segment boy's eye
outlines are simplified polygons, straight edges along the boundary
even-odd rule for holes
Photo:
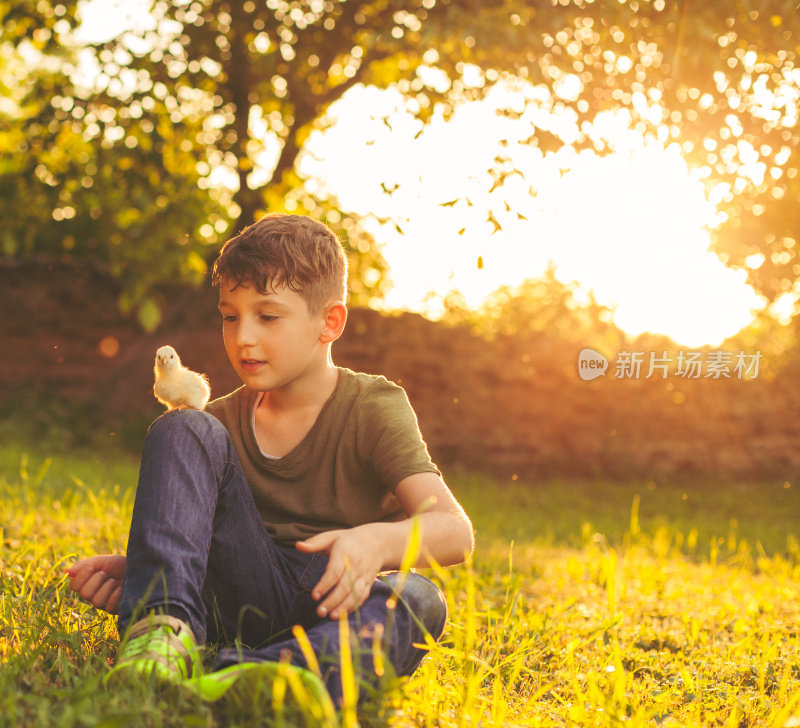
[[[264,321],[274,321],[278,319],[278,317],[273,315],[262,315],[261,318]]]
[[[235,321],[237,317],[233,315],[223,315],[222,318],[223,322],[230,322]]]

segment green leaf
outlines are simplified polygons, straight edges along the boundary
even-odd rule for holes
[[[162,318],[161,310],[157,302],[152,298],[146,298],[139,306],[137,314],[137,318],[144,329],[149,333],[154,332],[158,327]]]

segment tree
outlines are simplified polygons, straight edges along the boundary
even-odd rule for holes
[[[625,334],[613,324],[613,309],[599,304],[591,293],[582,292],[577,282],[563,283],[556,277],[554,268],[550,265],[540,278],[524,280],[519,286],[502,286],[491,293],[477,309],[468,306],[459,291],[451,291],[441,298],[444,310],[443,321],[451,325],[467,325],[476,333],[489,339],[504,336],[530,341],[547,338],[576,346],[596,346],[610,353],[622,348],[626,339]]]
[[[716,250],[724,262],[748,269],[750,282],[770,300],[787,291],[800,292],[800,263],[796,246],[800,221],[800,137],[796,131],[800,80],[797,52],[800,22],[797,5],[775,0],[737,0],[725,3],[702,3],[689,0],[645,0],[586,2],[572,2],[570,18],[560,28],[563,18],[552,21],[548,3],[527,3],[512,12],[511,23],[522,32],[509,34],[503,69],[511,64],[518,77],[549,87],[556,112],[573,115],[575,139],[563,140],[545,130],[532,129],[532,142],[538,137],[548,150],[567,144],[607,154],[613,141],[603,138],[593,124],[600,112],[622,110],[629,114],[631,126],[651,138],[680,145],[683,156],[705,182],[710,197],[719,201],[724,222],[714,232]],[[494,24],[487,22],[476,33],[476,47],[487,46]],[[506,171],[510,156],[498,159],[498,177]],[[480,63],[494,62],[491,53]]]
[[[4,36],[17,55],[7,54],[6,79],[15,72],[15,65],[25,69],[24,83],[16,88],[0,121],[0,133],[9,152],[0,162],[0,237],[5,255],[23,257],[44,256],[57,259],[92,258],[124,283],[120,306],[126,310],[136,304],[141,324],[152,330],[161,319],[153,285],[165,281],[201,279],[206,271],[201,245],[203,226],[225,219],[220,202],[200,187],[193,150],[181,142],[195,131],[189,118],[172,125],[164,102],[145,107],[112,105],[107,96],[82,86],[73,79],[78,61],[76,53],[56,37],[68,34],[75,24],[75,5],[23,2],[6,7],[2,17]]]
[[[202,280],[220,242],[232,229],[230,211],[234,206],[225,188],[212,185],[209,178],[224,160],[226,138],[219,139],[214,127],[221,119],[224,133],[226,114],[208,119],[216,97],[208,97],[208,83],[195,88],[181,81],[170,88],[136,65],[119,40],[95,51],[100,70],[88,85],[77,72],[79,50],[68,42],[78,23],[76,4],[52,5],[27,1],[0,6],[8,63],[0,72],[10,102],[0,112],[0,138],[11,153],[0,161],[0,239],[5,255],[95,259],[123,282],[122,308],[137,305],[142,324],[152,330],[161,319],[155,287],[170,280]],[[298,212],[311,211],[326,216],[351,250],[352,290],[355,303],[365,303],[383,288],[385,263],[355,219],[337,209],[335,200],[317,202],[297,185],[292,202]],[[277,207],[280,195],[273,189],[264,191],[260,207]],[[169,41],[169,33],[155,36],[161,41]],[[154,49],[147,58],[158,57]]]
[[[84,155],[88,128],[100,127],[105,159],[119,153],[128,169],[143,167],[141,181],[114,178],[138,211],[152,204],[143,188],[171,183],[168,205],[174,200],[196,221],[196,235],[211,249],[225,235],[251,221],[262,210],[282,206],[323,216],[329,210],[355,250],[371,250],[355,219],[336,209],[336,200],[320,200],[303,188],[299,160],[310,131],[325,124],[329,106],[357,83],[400,89],[420,119],[483,95],[495,84],[545,87],[548,95],[527,100],[574,121],[569,139],[545,124],[531,125],[528,143],[549,151],[568,145],[608,153],[614,145],[593,124],[602,111],[625,112],[633,128],[662,142],[679,144],[685,157],[700,173],[728,219],[716,232],[716,248],[725,261],[748,267],[752,282],[770,297],[793,288],[800,272],[794,236],[798,221],[798,136],[795,131],[798,77],[795,44],[799,29],[797,11],[780,0],[733,0],[728,3],[701,3],[688,0],[533,0],[527,3],[493,0],[156,0],[149,27],[124,33],[94,48],[102,73],[89,91],[66,88],[55,111],[43,107],[31,123],[42,133],[41,142]],[[73,25],[75,4],[64,3],[45,13],[44,4],[27,1],[3,4],[4,35],[17,41],[30,35],[13,16],[33,18],[47,30],[62,20]],[[514,171],[513,144],[498,157],[494,186],[501,191],[505,177]],[[31,167],[16,167],[3,177],[17,208],[16,183]],[[230,200],[215,182],[226,170],[235,182]],[[123,214],[115,223],[124,229],[132,220]],[[515,103],[506,113],[523,119]],[[61,31],[51,31],[50,48]],[[163,166],[167,181],[155,176]],[[9,16],[16,30],[8,36]],[[38,137],[22,124],[25,136]],[[130,183],[142,196],[127,192]]]

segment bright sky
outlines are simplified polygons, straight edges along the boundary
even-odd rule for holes
[[[458,288],[474,306],[500,285],[513,285],[541,274],[552,260],[562,282],[576,281],[585,289],[591,289],[600,303],[616,306],[616,324],[633,335],[647,331],[666,334],[683,346],[717,345],[751,321],[753,311],[764,303],[745,282],[745,272],[729,269],[710,251],[707,227],[715,222],[716,210],[676,149],[629,132],[625,115],[606,115],[597,130],[617,152],[603,158],[566,149],[546,156],[523,141],[535,126],[557,130],[569,139],[571,119],[553,117],[548,100],[532,87],[516,92],[499,90],[483,102],[463,105],[447,123],[438,117],[425,128],[406,110],[398,92],[356,87],[330,109],[331,127],[312,136],[299,163],[301,171],[338,198],[343,208],[364,216],[390,217],[402,227],[370,223],[376,239],[381,242],[394,286],[385,305],[437,315],[437,295]],[[108,37],[141,18],[141,0],[94,1],[87,35]],[[507,153],[516,172],[491,197],[487,193],[493,182],[488,173],[498,153]],[[497,116],[497,107],[520,104],[525,113],[514,121]],[[490,209],[500,228],[488,220]],[[390,196],[381,190],[381,184],[394,191]]]
[[[321,179],[347,210],[398,218],[404,235],[388,224],[378,232],[395,286],[387,298],[387,305],[436,313],[436,304],[426,294],[458,289],[476,306],[486,294],[505,284],[513,285],[543,273],[551,259],[562,282],[575,281],[593,292],[600,303],[616,306],[615,322],[632,335],[647,331],[665,334],[684,346],[716,345],[751,321],[753,309],[764,307],[761,299],[745,282],[745,272],[728,269],[710,250],[707,226],[714,223],[717,208],[707,201],[701,183],[692,177],[675,145],[666,150],[658,141],[646,146],[640,135],[626,131],[625,118],[613,120],[609,132],[619,151],[606,157],[569,150],[544,157],[534,148],[510,144],[513,165],[525,175],[511,175],[491,199],[486,195],[492,180],[486,172],[500,150],[498,138],[527,138],[531,130],[521,122],[498,118],[492,99],[460,108],[449,122],[435,121],[415,140],[420,125],[409,115],[398,112],[399,96],[374,89],[354,89],[332,112],[337,124],[309,141],[310,156],[302,161],[301,169]],[[503,229],[498,231],[486,218],[490,208]],[[389,188],[399,185],[391,197],[380,192],[381,181]],[[450,207],[441,204],[458,198],[462,200]],[[390,117],[391,132],[380,117]]]

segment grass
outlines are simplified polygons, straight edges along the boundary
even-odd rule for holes
[[[449,481],[475,523],[478,547],[470,563],[433,574],[445,588],[451,619],[444,638],[413,677],[356,716],[362,725],[423,726],[548,726],[555,725],[772,726],[782,728],[800,725],[800,547],[797,542],[800,483],[587,482],[501,483],[462,473],[450,473]],[[0,726],[243,726],[271,724],[269,709],[234,715],[175,689],[159,689],[146,683],[110,691],[100,681],[116,653],[115,621],[67,593],[62,568],[78,556],[124,549],[136,477],[136,461],[119,453],[58,455],[50,459],[34,449],[3,445],[0,456]],[[352,726],[355,716],[349,710],[342,722]]]

